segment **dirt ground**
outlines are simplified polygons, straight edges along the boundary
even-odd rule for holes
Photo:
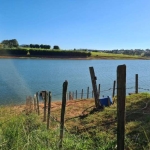
[[[71,118],[84,115],[88,113],[90,109],[91,110],[93,107],[94,109],[94,100],[92,99],[82,99],[80,100],[70,100],[66,101],[65,117],[66,120],[70,118]],[[60,116],[61,112],[62,102],[58,101],[54,102],[52,102],[51,105],[51,115],[55,117],[56,117],[57,120],[60,120]],[[40,111],[44,111],[42,110],[43,108],[43,104],[40,104]]]
[[[67,120],[71,118],[85,115],[89,113],[89,111],[93,109],[95,105],[94,99],[80,99],[76,100],[68,100],[66,101],[65,118]],[[51,116],[55,118],[59,121],[60,119],[62,103],[61,101],[55,101],[51,102],[51,108],[50,110]],[[33,101],[32,104],[26,105],[18,105],[12,106],[13,110],[16,110],[17,114],[21,113],[19,112],[24,112],[28,110],[35,111],[36,107],[34,107]],[[40,102],[39,107],[40,112],[40,116],[42,117],[44,113],[44,102]],[[46,113],[48,110],[48,106],[46,106]]]

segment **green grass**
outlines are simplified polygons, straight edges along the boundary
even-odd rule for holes
[[[97,58],[110,59],[144,59],[144,58],[138,55],[131,55],[117,54],[110,53],[98,52],[91,52],[91,57]]]
[[[28,150],[39,149],[45,150],[49,149],[51,150],[55,150],[59,149],[59,123],[55,121],[51,118],[50,125],[51,125],[49,130],[46,129],[46,124],[42,121],[41,116],[39,116],[33,112],[33,113],[26,115],[22,108],[19,112],[19,110],[12,106],[4,106],[0,108],[0,149],[8,150],[13,149],[13,150],[20,149]],[[106,108],[102,111],[98,112],[92,112],[92,107],[87,108],[88,106],[83,107],[79,107],[82,111],[86,112],[86,116],[81,117],[75,116],[65,121],[65,127],[63,145],[63,149],[66,150],[111,150],[116,149],[116,145],[117,141],[116,137],[117,135],[117,120],[116,101],[115,104],[111,106]],[[126,123],[125,146],[125,150],[146,150],[150,149],[150,129],[149,131],[150,123],[150,94],[146,93],[142,93],[140,94],[134,94],[130,96],[127,96],[126,103]],[[52,115],[58,115],[58,108],[55,112],[53,110]],[[71,105],[66,111],[66,116],[70,109]]]

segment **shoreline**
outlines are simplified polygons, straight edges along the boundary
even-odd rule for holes
[[[123,57],[125,58],[110,57],[104,57],[106,56],[98,57],[48,57],[42,56],[44,57],[40,56],[42,57],[37,57],[23,56],[0,56],[0,59],[43,59],[58,60],[150,60],[150,58],[145,58],[147,57],[141,58],[129,58]]]

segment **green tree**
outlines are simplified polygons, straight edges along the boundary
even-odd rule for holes
[[[43,43],[42,45],[41,43],[40,48],[43,49],[44,47]]]
[[[55,45],[54,44],[53,49],[60,49],[59,46]]]
[[[30,48],[33,48],[34,47],[33,44],[30,44]]]
[[[10,44],[11,42],[12,47],[18,47],[19,45],[18,41],[15,39],[9,40]]]
[[[9,41],[8,40],[4,40],[0,43],[3,44],[4,48],[10,47],[9,46]]]
[[[13,39],[9,40],[4,40],[0,43],[4,45],[4,47],[9,47],[10,48],[14,47],[18,47],[19,45],[18,41],[16,39]]]
[[[40,47],[40,48],[45,49],[50,49],[52,47],[49,45],[45,45],[41,44]]]
[[[39,48],[41,47],[37,44],[35,44],[35,48]]]

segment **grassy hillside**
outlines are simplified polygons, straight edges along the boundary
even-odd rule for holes
[[[26,48],[20,47],[18,48],[0,48],[0,56],[9,57],[13,56],[20,57],[39,57],[56,58],[78,58],[95,59],[149,59],[149,57],[138,55],[134,55],[116,54],[103,52],[99,51],[95,52],[91,51],[89,52],[86,50],[56,50],[50,49],[32,48]]]
[[[106,59],[146,59],[149,57],[143,57],[139,55],[132,55],[118,54],[109,53],[99,52],[91,52],[91,57],[95,58],[99,59],[97,58]]]
[[[116,149],[117,120],[116,113],[116,103],[110,107],[105,108],[103,111],[97,112],[92,111],[94,107],[94,100],[82,100],[68,101],[66,106],[65,127],[63,149],[68,150],[76,149],[77,150],[111,150]],[[25,106],[1,106],[0,109],[0,148],[5,150],[16,149],[26,149],[30,150],[37,149],[45,149],[57,150],[59,143],[59,132],[60,110],[61,102],[52,103],[51,115],[50,128],[48,131],[46,128],[46,124],[43,120],[43,106],[41,103],[40,110],[40,116],[33,112],[33,113],[26,115],[25,110]],[[149,128],[150,124],[150,94],[144,93],[132,95],[127,97],[126,104],[126,135],[125,140],[126,150],[145,150],[150,149],[150,132]]]

